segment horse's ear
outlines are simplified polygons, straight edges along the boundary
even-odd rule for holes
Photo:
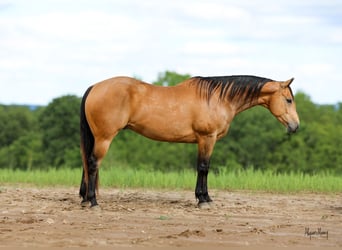
[[[293,82],[294,78],[292,78],[286,81],[281,83],[282,88],[284,88],[289,87],[292,82]]]

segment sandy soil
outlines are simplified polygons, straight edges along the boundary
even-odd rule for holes
[[[82,247],[99,246],[122,247],[198,247],[213,247],[264,246],[299,246],[342,247],[342,194],[327,195],[319,194],[301,194],[287,195],[257,192],[236,192],[211,190],[211,195],[214,201],[210,209],[198,209],[192,191],[179,191],[171,190],[167,191],[119,189],[101,189],[98,201],[102,209],[81,208],[77,188],[43,188],[0,186],[0,193],[1,204],[0,209],[0,247],[7,247]],[[305,228],[309,228],[310,236],[305,233]],[[320,235],[317,228],[321,228]]]

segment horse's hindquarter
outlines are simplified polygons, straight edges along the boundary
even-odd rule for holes
[[[118,131],[126,126],[129,119],[130,112],[129,97],[129,92],[130,86],[138,80],[126,77],[116,77],[114,78],[108,79],[94,85],[86,100],[86,118],[95,137],[101,137],[111,139]]]

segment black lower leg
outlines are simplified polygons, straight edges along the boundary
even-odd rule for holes
[[[209,195],[208,193],[207,180],[208,172],[207,170],[203,177],[203,194],[204,198],[206,201],[207,202],[212,202],[212,200]]]
[[[86,187],[87,189],[86,184],[84,178],[84,171],[83,169],[81,182],[79,194],[81,198],[82,197],[83,198],[82,203],[87,201],[86,192],[87,192]]]
[[[89,175],[89,186],[88,195],[87,197],[91,204],[91,207],[98,205],[97,201],[96,200],[96,172],[95,174]]]
[[[202,188],[203,178],[203,173],[199,171],[198,170],[197,176],[197,180],[196,184],[195,193],[196,199],[198,199],[199,203],[201,203],[205,202],[205,200],[203,196]]]
[[[197,176],[197,180],[195,192],[196,198],[198,199],[199,203],[210,202],[212,201],[208,193],[207,182],[207,177],[209,169],[210,162],[209,159],[200,159],[198,160],[197,169],[198,174]]]
[[[97,159],[92,155],[89,160],[88,165],[89,166],[88,171],[89,178],[88,181],[88,186],[87,201],[88,199],[91,203],[91,206],[95,206],[99,204],[97,203],[96,198],[96,190],[97,172]]]

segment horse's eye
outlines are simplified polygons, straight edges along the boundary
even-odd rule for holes
[[[292,103],[292,99],[288,98],[286,98],[287,103],[290,104]]]

